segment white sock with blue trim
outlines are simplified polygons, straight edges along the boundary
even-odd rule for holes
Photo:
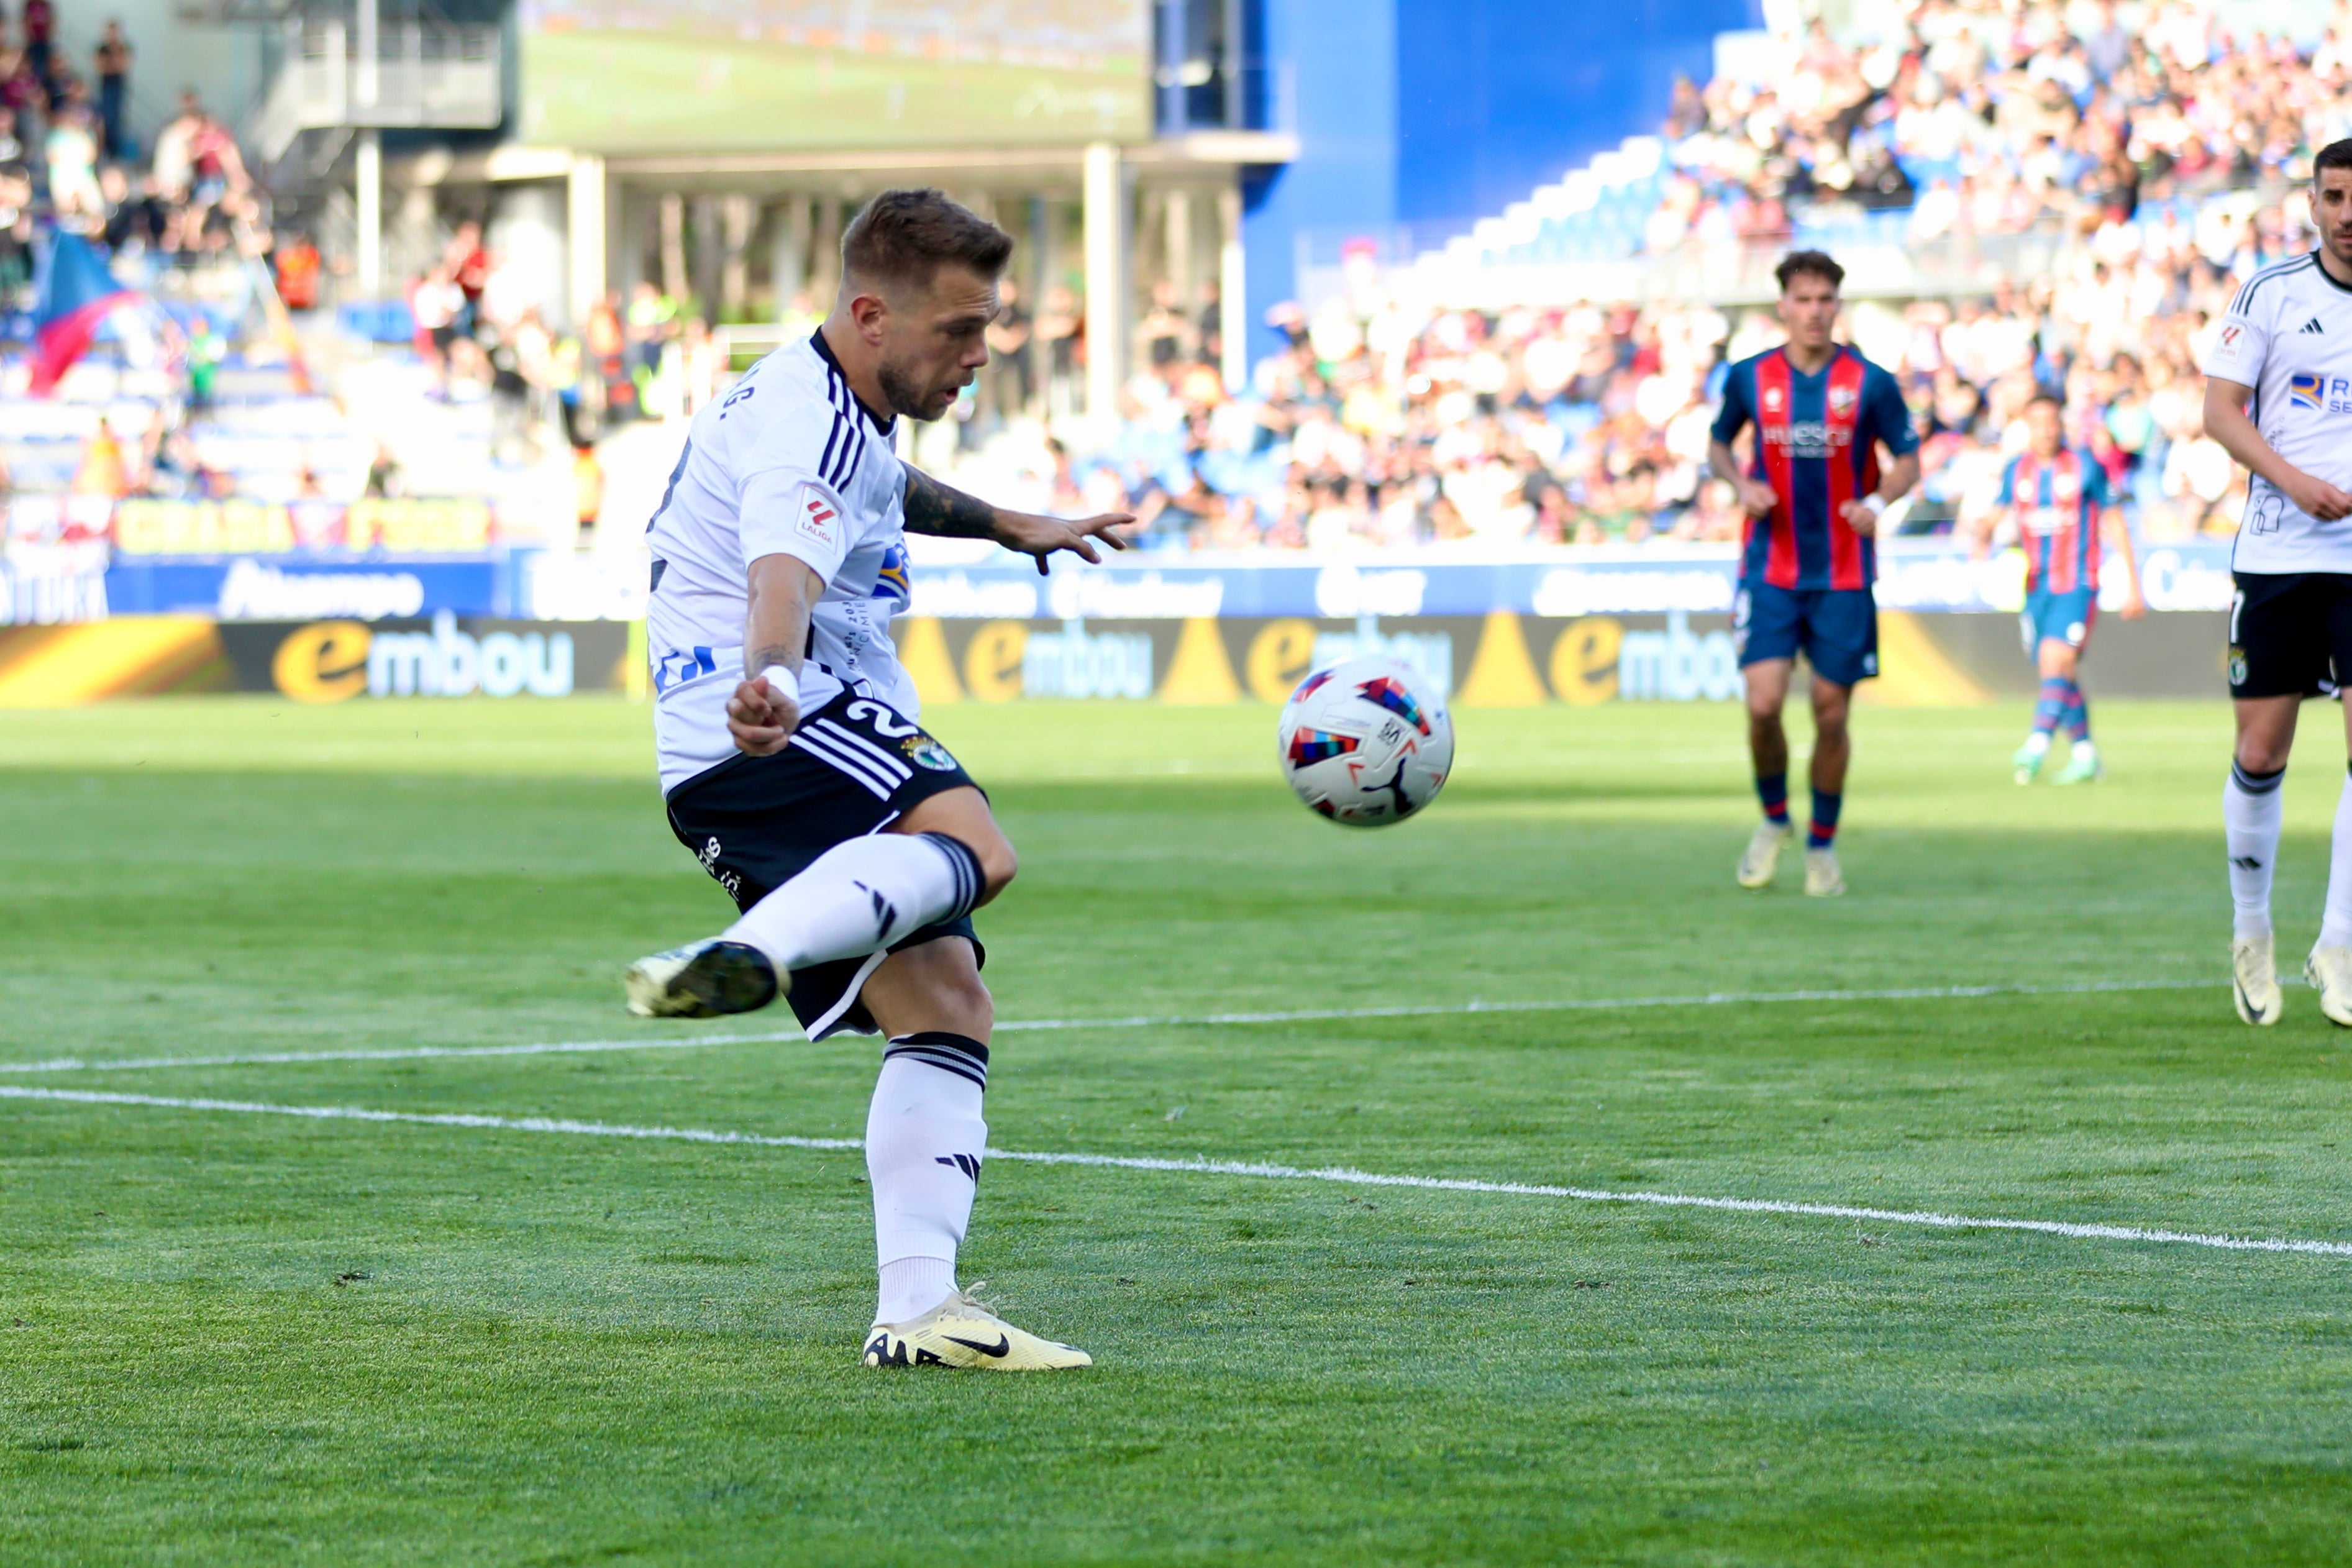
[[[749,944],[764,953],[780,973],[883,951],[924,926],[952,921],[971,912],[983,885],[977,858],[967,846],[946,835],[877,833],[837,845],[762,899],[723,934],[723,940]]]

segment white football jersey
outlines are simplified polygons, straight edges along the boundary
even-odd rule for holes
[[[794,556],[824,579],[801,672],[799,702],[805,717],[847,689],[878,699],[911,719],[918,712],[918,695],[898,659],[889,623],[910,597],[903,525],[904,472],[892,448],[893,423],[877,422],[858,402],[820,334],[763,356],[725,395],[699,411],[647,532],[654,563],[646,621],[661,784],[665,795],[738,752],[726,726],[725,703],[745,674],[743,645],[750,563],[774,552]]]
[[[2314,253],[2261,269],[2239,289],[2203,362],[2204,374],[2254,388],[2249,413],[2264,439],[2288,464],[2341,488],[2352,489],[2352,289],[2329,277]],[[2233,552],[2232,569],[2256,574],[2352,573],[2352,518],[2326,523],[2312,519],[2262,477],[2254,475]]]

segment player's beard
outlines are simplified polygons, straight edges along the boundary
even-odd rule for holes
[[[885,360],[877,369],[877,380],[886,400],[895,413],[920,421],[936,420],[953,405],[954,398],[950,393],[945,404],[933,410],[930,404],[939,395],[935,392],[927,396],[921,385],[898,367]]]

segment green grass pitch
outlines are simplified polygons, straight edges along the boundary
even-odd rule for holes
[[[1178,1172],[992,1163],[964,1264],[1020,1321],[1093,1350],[1091,1373],[1034,1377],[867,1373],[854,1359],[872,1300],[868,1196],[856,1153],[6,1098],[0,1100],[0,1563],[1415,1563],[1686,1564],[2342,1563],[2352,1549],[2352,1258]],[[1270,711],[1041,705],[940,710],[934,726],[994,793],[1025,870],[982,922],[1005,1021],[1950,985],[2180,982],[2182,988],[1004,1032],[990,1102],[999,1148],[1221,1160],[2341,1241],[2352,1239],[2352,1055],[2298,987],[2280,1027],[2249,1031],[2230,1012],[2218,807],[2229,721],[2221,703],[2099,708],[2109,782],[2070,792],[2009,783],[2023,709],[1861,713],[1841,902],[1740,893],[1729,874],[1752,817],[1734,710],[1648,707],[1462,713],[1458,773],[1427,817],[1377,834],[1334,829],[1295,805],[1273,773]],[[717,1032],[623,1016],[616,968],[721,923],[725,901],[663,828],[642,710],[618,701],[292,705],[227,698],[0,717],[0,1064],[645,1038]],[[850,1038],[579,1054],[0,1072],[0,1086],[838,1138],[860,1131],[876,1051]],[[2289,791],[2280,952],[2292,964],[2314,935],[2339,781],[2335,711],[2315,707]]]

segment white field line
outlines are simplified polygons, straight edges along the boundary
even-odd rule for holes
[[[2070,1238],[2189,1246],[2220,1250],[2352,1257],[2352,1243],[2280,1237],[2262,1238],[2104,1224],[1961,1215],[1852,1205],[1381,1173],[1340,1167],[1309,1168],[1255,1162],[1123,1156],[1079,1152],[991,1150],[985,1158],[994,1161],[1560,1199],[1580,1202],[1832,1218],[1937,1228],[2026,1232]],[[862,1141],[621,1124],[553,1118],[391,1111],[352,1107],[316,1106],[0,1085],[0,1099],[95,1104],[599,1137],[834,1151],[859,1150]]]
[[[1500,1002],[1167,1016],[997,1022],[996,1033],[1160,1027],[1207,1027],[1324,1021],[1762,1005],[2041,996],[2219,988],[2221,981],[2177,979],[2028,985],[1985,984],[1851,990],[1711,993],[1643,997]],[[471,1047],[421,1047],[107,1059],[64,1058],[0,1064],[1,1074],[526,1056],[676,1049],[805,1039],[802,1030]]]

